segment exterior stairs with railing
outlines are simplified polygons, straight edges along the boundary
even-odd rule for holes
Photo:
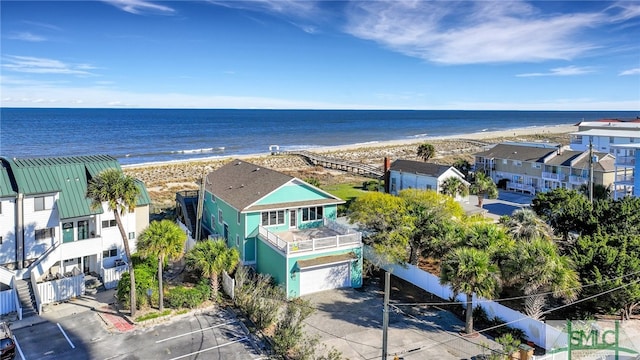
[[[19,299],[21,304],[22,310],[22,319],[38,314],[35,307],[35,299],[31,285],[30,280],[16,279],[16,285]]]

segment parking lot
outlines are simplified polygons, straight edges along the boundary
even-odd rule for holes
[[[306,332],[312,336],[318,336],[323,344],[329,349],[333,347],[342,353],[345,359],[367,359],[380,358],[382,350],[383,293],[376,284],[370,284],[363,290],[348,289],[332,290],[306,296],[317,310],[306,322]],[[483,343],[492,348],[500,347],[495,342],[481,335],[470,339],[464,338],[458,334],[464,328],[464,324],[451,313],[434,307],[415,309],[401,306],[402,312],[392,310],[389,316],[388,339],[388,353],[391,359],[396,355],[407,360],[428,359],[467,359],[490,351],[479,345]],[[398,299],[394,300],[392,295],[391,303],[398,303]]]

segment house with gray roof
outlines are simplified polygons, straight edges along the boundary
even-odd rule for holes
[[[0,157],[0,281],[6,284],[12,277],[19,281],[28,279],[35,298],[38,312],[42,304],[64,300],[67,296],[75,296],[84,291],[84,282],[79,280],[73,285],[61,278],[92,273],[103,277],[106,286],[115,286],[119,277],[114,278],[107,272],[123,261],[124,249],[121,236],[116,226],[114,215],[104,203],[101,209],[91,209],[91,200],[86,197],[87,186],[90,180],[104,170],[112,168],[121,170],[118,160],[108,155],[17,159]],[[125,214],[122,218],[131,248],[135,251],[137,235],[148,225],[150,199],[143,182],[135,181],[140,193],[135,211]],[[48,280],[61,280],[60,284],[53,284]],[[67,286],[80,286],[71,290]]]
[[[288,297],[295,297],[324,290],[345,287],[360,287],[362,283],[362,248],[361,233],[337,223],[337,209],[344,201],[297,178],[266,168],[240,160],[233,160],[205,176],[202,223],[203,231],[211,236],[224,238],[228,246],[238,248],[242,264],[254,267],[258,273],[268,274],[285,289]]]
[[[589,151],[579,151],[569,150],[556,144],[536,143],[502,143],[475,154],[475,169],[488,175],[498,184],[504,184],[506,189],[531,193],[544,192],[558,188],[575,189],[588,184],[591,178],[590,170],[593,161],[593,182],[607,187],[612,185],[615,179],[615,157],[605,152],[593,152],[593,159],[589,155]]]
[[[466,186],[470,185],[465,179],[464,175],[453,166],[436,164],[432,163],[418,161],[398,159],[389,165],[387,170],[386,191],[391,194],[396,195],[402,190],[407,189],[412,189],[433,190],[440,193],[442,189],[442,185],[445,180],[452,177],[458,178]],[[468,197],[458,197],[457,200],[462,201],[468,201]]]

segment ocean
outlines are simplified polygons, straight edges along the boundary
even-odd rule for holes
[[[374,144],[381,141],[413,139],[426,141],[430,138],[484,131],[506,130],[515,128],[570,124],[606,118],[630,119],[638,116],[639,112],[617,111],[471,111],[389,110],[260,110],[206,109],[84,109],[0,108],[0,156],[14,158],[108,154],[117,158],[123,165],[202,158],[267,153],[270,145],[279,145],[281,150],[312,149],[316,147],[352,144]]]

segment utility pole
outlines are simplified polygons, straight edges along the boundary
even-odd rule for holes
[[[200,186],[198,194],[198,199],[196,215],[196,219],[195,240],[196,242],[200,240],[201,232],[201,220],[203,208],[204,196],[204,184],[206,175],[203,175]]]
[[[594,163],[592,142],[592,138],[590,136],[589,147],[589,171],[590,175],[589,186],[589,200],[592,205],[593,203],[594,180],[594,169],[593,171]]]
[[[389,314],[388,310],[390,290],[390,273],[387,271],[385,271],[385,290],[384,297],[383,320],[383,333],[382,356],[382,360],[386,360],[388,355],[387,354],[387,341],[388,337],[387,334],[389,318]]]

